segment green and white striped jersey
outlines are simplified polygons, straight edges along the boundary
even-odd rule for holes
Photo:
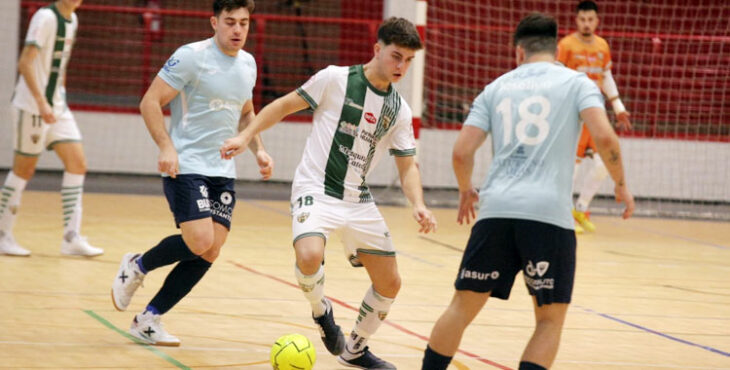
[[[77,15],[73,13],[71,19],[65,19],[56,8],[54,3],[38,10],[31,18],[24,45],[35,45],[39,50],[39,54],[33,61],[33,68],[38,85],[57,116],[67,110],[64,82],[67,67],[78,26]],[[36,115],[40,113],[38,107],[25,80],[21,75],[18,80],[12,101],[13,105],[18,108]]]
[[[310,106],[314,111],[312,132],[308,138],[302,159],[297,168],[293,183],[292,194],[321,193],[346,201],[363,203],[374,201],[365,180],[367,175],[386,150],[397,156],[415,156],[415,142],[412,126],[412,113],[404,99],[390,85],[387,92],[377,90],[365,77],[362,64],[348,67],[330,66],[318,72],[296,91]]]

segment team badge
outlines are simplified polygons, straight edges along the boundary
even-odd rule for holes
[[[388,313],[387,312],[379,311],[378,312],[378,318],[382,321],[386,319]]]
[[[34,135],[31,135],[31,140],[33,143],[34,144],[38,143],[39,139],[40,139],[40,135],[36,134],[32,134]]]
[[[306,221],[310,214],[309,212],[304,212],[298,215],[297,216],[297,221],[300,223],[302,223]]]

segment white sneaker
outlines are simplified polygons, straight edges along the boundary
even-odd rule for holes
[[[173,336],[165,331],[160,321],[161,315],[155,315],[148,311],[146,311],[141,314],[136,315],[130,327],[129,333],[136,338],[148,344],[162,346],[180,346],[180,341],[177,337]]]
[[[113,304],[118,311],[125,311],[129,304],[134,293],[142,283],[145,276],[140,270],[135,261],[141,254],[126,253],[123,257],[117,274],[114,280],[111,292],[112,300]]]
[[[12,234],[5,234],[4,232],[0,232],[0,254],[15,256],[29,256],[31,252],[17,244]]]
[[[104,250],[90,245],[85,237],[78,235],[76,235],[69,241],[65,238],[64,238],[61,245],[61,254],[67,255],[78,256],[86,256],[91,257],[100,255],[104,253]]]

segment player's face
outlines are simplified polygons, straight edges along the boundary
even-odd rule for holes
[[[380,65],[382,74],[389,82],[394,83],[398,82],[406,73],[415,55],[416,51],[411,49],[392,44],[386,46],[379,42],[375,47],[376,58]]]
[[[218,44],[224,52],[229,55],[235,55],[242,49],[245,44],[250,24],[250,15],[247,8],[243,7],[230,11],[223,10],[218,17],[211,17],[211,24],[215,32],[215,36]]]
[[[576,23],[578,31],[582,36],[588,37],[592,35],[595,31],[599,23],[597,14],[593,9],[588,11],[579,11],[576,17]]]

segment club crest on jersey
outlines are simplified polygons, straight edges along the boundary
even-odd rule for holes
[[[299,223],[303,223],[306,221],[310,214],[309,212],[304,212],[298,215],[297,216],[297,220]]]
[[[39,143],[38,142],[40,138],[40,135],[36,134],[32,134],[34,135],[31,135],[31,140],[33,144]]]
[[[392,117],[391,117],[388,115],[384,115],[381,120],[383,129],[386,130],[388,129],[392,121]]]
[[[368,112],[366,113],[365,113],[364,117],[367,122],[371,124],[375,124],[377,121],[376,117],[372,113]]]

